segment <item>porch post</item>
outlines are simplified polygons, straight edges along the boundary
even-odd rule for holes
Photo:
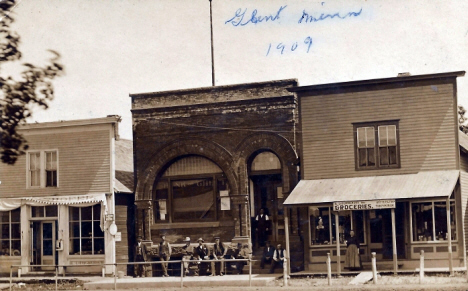
[[[453,276],[454,274],[453,270],[452,253],[452,245],[451,230],[450,211],[450,195],[447,199],[446,207],[447,223],[447,230],[448,248],[448,252],[449,266],[450,276]]]
[[[287,273],[289,276],[290,272],[290,251],[289,232],[289,210],[286,206],[284,218],[285,229],[286,243],[286,252],[287,264],[286,269],[287,267]]]
[[[393,259],[394,271],[394,275],[396,275],[398,270],[397,260],[397,256],[396,237],[395,216],[395,208],[391,208],[391,212],[392,228],[392,236],[393,254]]]
[[[341,255],[340,250],[339,225],[339,214],[338,210],[335,214],[335,225],[336,241],[337,259],[337,275],[340,276],[341,274]]]

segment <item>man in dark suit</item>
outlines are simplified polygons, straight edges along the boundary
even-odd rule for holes
[[[200,275],[205,274],[208,267],[205,262],[204,264],[200,261],[209,259],[209,253],[208,249],[204,243],[204,239],[200,238],[198,240],[199,245],[198,246],[194,248],[194,259],[198,260],[199,261],[200,269],[199,271]]]
[[[160,261],[165,261],[165,263],[162,263],[163,275],[165,277],[169,277],[168,272],[168,263],[166,263],[170,260],[171,252],[172,254],[172,249],[170,245],[166,240],[165,234],[161,234],[160,237],[161,237],[161,241],[159,245],[159,251]]]
[[[137,242],[134,247],[134,262],[146,262],[147,260],[147,250],[146,245],[142,243],[142,238],[143,237],[139,236],[137,238]],[[136,277],[145,277],[146,269],[146,265],[144,264],[136,264],[135,267],[135,273]]]
[[[274,269],[278,266],[282,267],[283,269],[283,265],[285,256],[285,251],[282,247],[281,243],[278,243],[278,244],[273,254],[273,256],[270,268],[270,273],[274,273]]]
[[[264,269],[265,263],[270,264],[271,264],[274,253],[275,248],[271,246],[270,242],[268,241],[267,240],[266,244],[265,248],[264,248],[260,265],[262,269]]]
[[[211,262],[211,276],[215,276],[216,274],[216,270],[215,266],[218,265],[220,270],[220,275],[223,276],[224,274],[224,257],[226,250],[222,243],[220,241],[220,237],[215,237],[215,241],[210,257],[210,259],[215,260],[219,260],[222,262]]]
[[[268,235],[269,227],[270,222],[269,217],[265,212],[264,208],[260,209],[260,213],[256,216],[255,221],[256,219],[256,229],[258,241],[258,246],[264,246]]]

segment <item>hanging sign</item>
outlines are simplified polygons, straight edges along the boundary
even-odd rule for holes
[[[367,210],[380,209],[395,208],[395,202],[394,198],[389,200],[381,200],[359,201],[336,202],[333,203],[333,207],[334,211],[355,210]]]

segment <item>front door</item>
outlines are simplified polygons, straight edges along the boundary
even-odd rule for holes
[[[51,265],[49,266],[42,266],[37,269],[44,270],[55,270],[54,266],[56,262],[55,256],[56,225],[55,221],[37,221],[33,223],[33,253],[34,257],[33,264],[40,265]]]

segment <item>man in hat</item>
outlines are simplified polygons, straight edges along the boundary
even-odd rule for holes
[[[169,276],[167,272],[168,268],[168,264],[167,261],[169,261],[171,256],[172,250],[170,245],[166,240],[165,234],[161,234],[161,241],[159,245],[159,251],[160,261],[164,261],[167,263],[162,263],[163,274],[164,278]]]
[[[215,265],[221,266],[217,268],[220,269],[220,273],[219,273],[222,277],[224,274],[224,256],[226,252],[226,250],[224,246],[220,241],[220,237],[215,237],[215,241],[210,257],[210,259],[215,260],[221,260],[221,262],[211,262],[211,276],[215,276],[216,274],[216,270]]]
[[[194,249],[194,258],[198,260],[200,265],[200,274],[206,272],[207,266],[203,263],[200,262],[203,260],[209,259],[208,254],[209,256],[209,252],[205,244],[204,245],[204,240],[201,238],[199,238],[198,241],[199,245]]]
[[[137,238],[137,242],[134,247],[134,262],[146,262],[147,258],[147,250],[146,246],[142,242],[142,236],[138,236]],[[146,268],[146,264],[136,264],[134,268],[135,270],[135,276],[138,277],[145,277]]]
[[[185,245],[182,247],[182,251],[183,255],[182,259],[184,262],[184,267],[185,273],[184,271],[184,276],[188,275],[189,271],[189,261],[192,260],[193,255],[194,253],[194,249],[192,245],[191,247],[191,241],[190,237],[186,237],[184,241]]]
[[[270,264],[271,264],[274,253],[274,247],[272,246],[271,245],[269,241],[267,241],[266,244],[265,248],[264,248],[262,257],[260,265],[261,268],[264,269],[265,263]]]

